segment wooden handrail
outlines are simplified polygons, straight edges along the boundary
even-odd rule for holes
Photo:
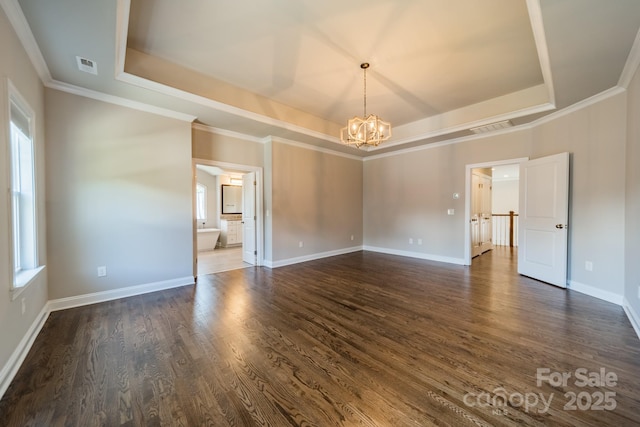
[[[520,216],[518,214],[513,211],[510,211],[510,212],[506,214],[492,213],[492,217],[509,217],[509,245],[510,247],[514,247],[514,217]]]

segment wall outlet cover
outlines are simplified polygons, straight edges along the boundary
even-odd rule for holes
[[[106,266],[100,266],[98,267],[97,268],[97,273],[98,277],[105,277],[107,274]]]

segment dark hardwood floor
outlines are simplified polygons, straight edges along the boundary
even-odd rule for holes
[[[309,426],[496,426],[507,425],[602,426],[640,426],[640,342],[620,306],[518,276],[509,249],[499,249],[474,260],[472,268],[366,252],[360,252],[272,270],[254,267],[201,277],[196,285],[52,313],[0,405],[0,426],[138,426],[145,425],[194,426],[300,425]]]

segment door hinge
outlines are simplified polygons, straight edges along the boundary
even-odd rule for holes
[[[254,253],[254,255],[258,256],[257,255],[257,250],[255,250]]]
[[[257,185],[257,181],[254,181],[253,184],[255,187]]]
[[[254,214],[254,221],[258,220],[257,219],[257,218]]]

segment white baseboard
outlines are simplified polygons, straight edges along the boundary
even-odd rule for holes
[[[49,302],[50,311],[55,311],[77,307],[87,305],[133,296],[194,284],[195,282],[193,275],[186,277],[151,283],[89,294],[51,300]]]
[[[0,372],[0,400],[8,388],[23,362],[32,346],[35,340],[45,323],[50,313],[48,302],[36,317],[17,347],[11,355],[7,362]]]
[[[460,258],[447,257],[443,256],[416,252],[399,250],[365,245],[363,250],[369,251],[393,255],[397,255],[402,256],[427,260],[440,262],[461,265],[465,265],[464,259]]]
[[[625,296],[623,302],[623,307],[629,319],[631,324],[635,331],[640,340],[640,316],[634,309],[630,304]]]
[[[318,253],[292,258],[276,261],[264,260],[264,266],[270,268],[276,268],[319,259],[334,256],[341,255],[355,252],[360,251],[364,248],[361,246],[347,248],[324,252]]]
[[[569,281],[567,287],[572,290],[578,292],[621,306],[623,305],[623,296],[612,292],[602,290],[598,288],[588,285],[583,284],[575,281]]]

